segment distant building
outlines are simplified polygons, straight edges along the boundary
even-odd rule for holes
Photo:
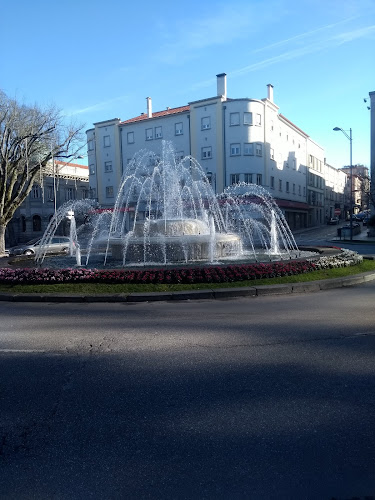
[[[350,166],[346,166],[339,169],[347,175],[347,185],[345,189],[347,210],[348,214],[350,213],[351,193],[353,197],[353,214],[357,213],[369,208],[370,206],[370,184],[369,169],[362,165],[353,165],[352,168]],[[352,170],[353,179],[351,183],[351,171]]]
[[[173,142],[177,158],[190,155],[198,160],[206,173],[215,192],[220,193],[228,186],[242,181],[261,185],[268,189],[284,213],[291,229],[306,227],[323,223],[325,219],[324,198],[325,193],[324,170],[324,150],[303,131],[279,112],[279,108],[274,102],[272,84],[267,85],[267,98],[261,99],[242,98],[234,99],[227,97],[226,74],[218,74],[217,79],[217,95],[176,108],[153,112],[151,98],[147,97],[147,111],[136,117],[123,121],[117,118],[97,123],[87,131],[88,154],[91,196],[103,207],[113,206],[121,177],[127,164],[136,152],[146,148],[160,155],[162,138]]]
[[[67,201],[72,200],[77,200],[89,198],[89,175],[87,166],[55,160],[54,164],[50,163],[51,175],[44,177],[42,184],[35,183],[29,195],[22,205],[18,208],[12,220],[8,225],[6,237],[6,244],[8,247],[42,236],[49,222],[57,209]]]
[[[326,163],[324,166],[325,194],[325,199],[324,203],[326,220],[335,217],[345,220],[348,200],[345,198],[347,182],[347,174],[341,170],[337,169]]]

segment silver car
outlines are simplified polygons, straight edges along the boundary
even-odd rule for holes
[[[70,250],[70,238],[62,236],[54,236],[49,243],[43,246],[43,252],[45,251],[46,254],[68,254]],[[9,249],[9,256],[27,255],[28,256],[35,255],[39,247],[41,242],[41,238],[36,238],[24,244]]]

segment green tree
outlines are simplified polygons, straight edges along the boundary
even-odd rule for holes
[[[67,124],[61,112],[53,106],[43,109],[36,105],[28,106],[8,97],[4,92],[0,91],[0,255],[4,255],[5,249],[5,231],[16,210],[23,202],[31,191],[34,184],[41,184],[45,175],[53,175],[52,166],[54,158],[68,161],[77,157],[83,143],[83,125]]]

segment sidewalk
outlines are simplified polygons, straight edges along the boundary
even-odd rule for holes
[[[338,236],[331,241],[340,242],[352,242],[369,243],[374,244],[375,242],[375,237],[371,237],[367,236],[367,229],[363,230],[362,230],[360,234],[354,235],[353,236],[352,240],[350,240],[350,236],[338,237]]]

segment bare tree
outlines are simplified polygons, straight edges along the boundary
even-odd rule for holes
[[[0,256],[5,253],[5,231],[16,210],[23,202],[31,191],[34,184],[41,184],[45,175],[52,175],[51,159],[56,158],[66,161],[76,158],[82,148],[83,138],[83,125],[66,124],[61,112],[52,107],[42,109],[37,106],[26,106],[13,99],[9,98],[4,92],[0,91]]]

